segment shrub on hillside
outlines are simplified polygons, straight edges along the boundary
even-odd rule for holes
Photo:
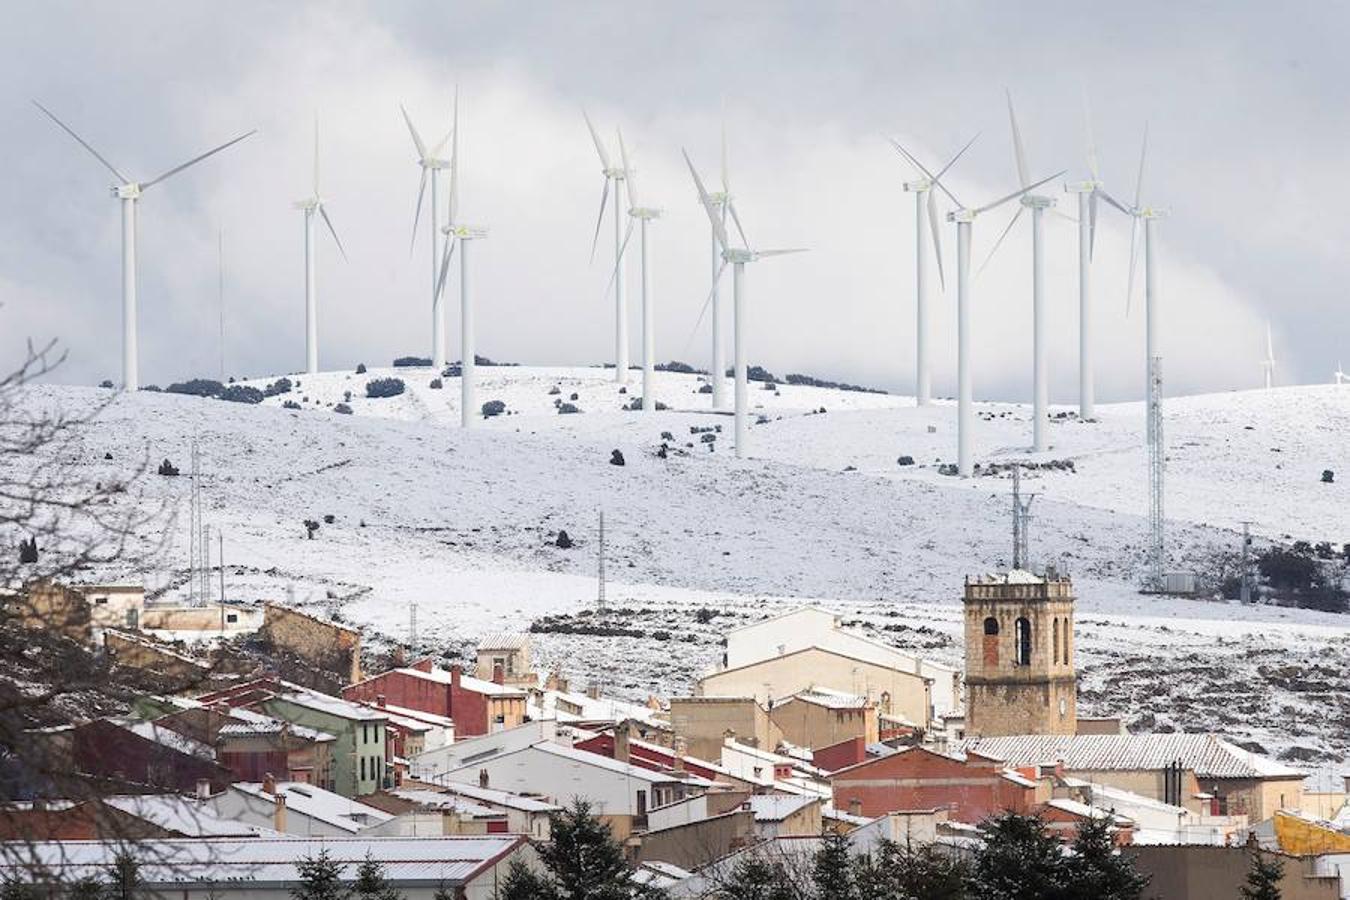
[[[227,386],[220,394],[218,398],[224,401],[254,404],[261,403],[264,398],[264,392],[257,388],[245,385],[235,384]]]
[[[426,367],[432,365],[431,358],[412,356],[397,357],[393,362],[393,367]]]
[[[293,385],[289,378],[281,377],[267,385],[263,392],[264,396],[269,397],[291,392]]]
[[[352,409],[347,403],[338,403],[333,408],[334,413],[351,415],[352,413]]]
[[[405,389],[405,384],[402,379],[390,377],[372,379],[366,383],[366,397],[371,398],[387,398],[402,394]]]
[[[437,377],[432,379],[429,384],[429,388],[432,389],[438,390],[443,388],[443,383],[441,378]]]
[[[504,402],[499,400],[491,400],[482,404],[481,408],[481,412],[484,418],[494,417],[502,414],[506,411],[506,406]]]
[[[355,371],[356,374],[365,374],[367,371],[367,366],[363,363],[359,363]]]
[[[577,414],[581,412],[580,408],[574,404],[569,402],[559,404],[558,410],[559,414]]]
[[[180,383],[172,383],[166,390],[171,393],[205,397],[215,397],[220,395],[225,386],[219,381],[208,379],[199,378]]]
[[[112,388],[115,386],[111,380],[104,379],[106,380],[101,381],[99,385],[100,388]]]
[[[283,408],[287,409],[296,410],[301,409],[301,405],[293,400],[287,400],[283,402]]]

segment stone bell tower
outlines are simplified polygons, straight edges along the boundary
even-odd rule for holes
[[[968,737],[1031,734],[1076,734],[1076,675],[1073,662],[1074,640],[1074,598],[1071,580],[1050,570],[1042,577],[1017,568],[1003,575],[966,580],[964,594],[966,698],[965,732]]]

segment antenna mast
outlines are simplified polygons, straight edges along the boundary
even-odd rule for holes
[[[604,514],[602,508],[599,512],[598,559],[598,585],[597,608],[603,611],[606,607],[606,598],[605,594],[606,586],[605,557]]]
[[[1030,494],[1024,502],[1021,497],[1020,484],[1021,464],[1015,464],[1013,470],[1013,569],[1030,569],[1031,565],[1028,547],[1029,525],[1031,519],[1030,508],[1036,494]]]
[[[1149,386],[1147,431],[1150,483],[1150,510],[1149,514],[1151,547],[1150,577],[1154,590],[1164,589],[1164,573],[1166,566],[1164,524],[1164,481],[1165,457],[1163,441],[1162,394],[1162,356],[1156,356],[1151,359]]]
[[[409,651],[411,656],[416,656],[418,644],[418,624],[417,620],[418,604],[416,600],[412,600],[409,605],[410,620],[409,629]]]
[[[190,448],[189,540],[188,606],[198,605],[200,588],[199,573],[201,567],[202,553],[201,541],[202,533],[199,491],[199,452],[195,436]]]
[[[1251,603],[1251,583],[1249,553],[1251,544],[1250,529],[1250,521],[1245,520],[1242,522],[1243,532],[1241,555],[1240,584],[1240,601],[1244,604]]]

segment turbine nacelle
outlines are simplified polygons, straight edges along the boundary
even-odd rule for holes
[[[631,217],[641,220],[654,220],[659,218],[663,214],[663,210],[659,208],[647,207],[634,207],[627,212]]]
[[[906,192],[919,193],[923,193],[931,190],[934,186],[934,182],[929,179],[925,178],[914,181],[903,182],[903,188]]]
[[[1086,180],[1084,181],[1065,183],[1064,190],[1069,193],[1093,193],[1099,190],[1104,186],[1103,182],[1096,180]]]
[[[1046,209],[1053,208],[1057,202],[1054,198],[1042,195],[1026,194],[1021,197],[1020,202],[1023,207],[1034,209]]]
[[[115,185],[110,188],[112,196],[124,200],[129,199],[134,200],[140,198],[143,189],[139,183],[125,183],[127,184]]]
[[[446,225],[441,230],[446,236],[461,240],[469,240],[485,238],[489,232],[487,226],[465,225]]]
[[[962,208],[947,212],[947,220],[956,223],[971,223],[978,217],[978,211],[976,210]]]

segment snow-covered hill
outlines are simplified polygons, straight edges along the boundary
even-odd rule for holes
[[[420,637],[441,646],[555,615],[538,653],[572,675],[588,674],[627,694],[679,690],[716,656],[719,630],[807,597],[837,608],[886,639],[955,663],[960,658],[958,601],[963,577],[1009,565],[1010,481],[1004,474],[960,480],[939,474],[935,463],[954,457],[954,407],[945,403],[918,410],[911,399],[799,386],[751,390],[762,423],[751,428],[750,460],[733,458],[730,416],[713,413],[697,376],[659,372],[658,397],[670,412],[626,412],[620,407],[640,389],[637,372],[624,395],[606,370],[480,367],[479,401],[502,400],[508,413],[461,431],[456,377],[433,390],[428,368],[291,376],[295,389],[256,406],[153,393],[118,398],[82,436],[82,461],[99,477],[123,473],[147,454],[185,466],[194,435],[201,449],[208,523],[225,531],[230,596],[287,598],[368,626],[372,636],[405,637],[411,603],[417,603]],[[1295,610],[1141,596],[1136,593],[1146,542],[1147,488],[1139,404],[1102,406],[1096,422],[1056,419],[1047,455],[1031,456],[1026,407],[982,403],[977,460],[1072,460],[1074,468],[1042,468],[1023,481],[1035,499],[1031,553],[1075,575],[1087,712],[1125,712],[1143,728],[1215,729],[1315,758],[1350,756],[1350,618]],[[1238,523],[1249,518],[1257,535],[1350,541],[1349,388],[1326,387],[1182,398],[1167,403],[1169,539],[1175,566],[1212,574],[1217,556],[1236,549]],[[580,615],[595,603],[596,515],[605,509],[610,613]],[[28,402],[78,407],[108,396],[94,390],[37,386]],[[186,501],[187,478],[145,477],[146,500]],[[398,398],[366,399],[366,381],[393,374],[408,385]],[[181,528],[159,582],[186,563],[186,530]],[[597,620],[642,635],[602,638]],[[722,425],[711,448],[694,430]],[[554,401],[573,402],[582,413],[559,416]],[[576,543],[564,551],[553,544],[560,528]],[[303,520],[324,522],[310,541]],[[1338,481],[1322,483],[1323,469],[1338,470]],[[627,465],[610,465],[617,448]]]

